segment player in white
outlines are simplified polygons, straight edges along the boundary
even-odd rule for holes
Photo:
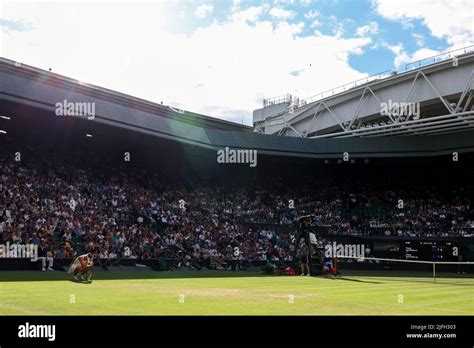
[[[73,262],[70,267],[68,273],[73,274],[73,279],[77,281],[82,280],[86,280],[90,282],[92,277],[93,261],[93,257],[91,253],[89,253],[77,257]]]

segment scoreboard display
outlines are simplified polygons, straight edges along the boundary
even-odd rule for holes
[[[453,242],[447,241],[413,241],[402,241],[402,258],[409,260],[436,261],[458,261],[458,248]]]

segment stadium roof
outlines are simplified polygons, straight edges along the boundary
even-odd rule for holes
[[[123,128],[134,132],[147,134],[210,149],[218,149],[226,146],[241,149],[256,149],[260,154],[321,158],[338,158],[346,151],[353,157],[384,157],[429,156],[448,154],[453,151],[464,152],[474,152],[474,130],[455,133],[426,136],[396,136],[381,138],[333,138],[313,139],[257,134],[249,127],[218,119],[185,111],[174,110],[165,106],[88,84],[56,74],[1,58],[0,63],[0,112],[7,117],[12,105],[18,104],[45,110],[55,118],[55,104],[64,100],[75,102],[84,102],[95,103],[95,118],[90,120],[84,118],[84,122],[98,122],[104,125]]]
[[[7,72],[34,81],[40,81],[49,86],[53,86],[68,91],[74,92],[87,97],[95,98],[131,108],[136,110],[145,111],[156,116],[173,118],[182,122],[200,126],[207,128],[242,131],[243,132],[252,132],[252,127],[184,110],[165,105],[152,102],[136,97],[87,83],[58,74],[20,63],[4,58],[0,58],[0,66],[2,72]]]

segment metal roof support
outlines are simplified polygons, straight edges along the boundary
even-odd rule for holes
[[[319,112],[319,108],[320,110],[321,103],[318,103],[316,109],[315,113],[314,114],[311,122],[308,128],[307,129],[305,137],[307,137],[309,133],[310,135],[311,130],[314,125],[315,122],[318,117],[319,119],[319,115],[317,115]]]
[[[470,94],[469,92],[469,96],[463,109],[462,112],[466,112],[468,107],[470,104],[472,100],[473,96],[472,91]]]
[[[468,93],[472,90],[472,85],[474,73],[474,70],[472,70],[467,82],[466,81],[466,85],[457,104],[455,109],[456,111],[461,107],[463,100],[467,94]],[[472,94],[470,93],[466,106],[469,105]]]
[[[413,95],[417,88],[415,86],[418,81],[418,77],[421,76],[425,79],[428,84],[433,90],[437,96],[445,106],[449,113],[453,114],[456,112],[455,111],[451,106],[441,95],[435,87],[431,82],[426,76],[423,71],[419,70],[416,74],[412,84],[407,95],[406,102],[408,103],[412,99]],[[400,114],[396,120],[396,122],[400,122],[401,115]],[[404,122],[408,121],[409,117],[407,117],[407,118]]]
[[[363,92],[354,112],[353,116],[349,124],[348,129],[350,130],[359,113],[362,108],[362,107],[366,102],[368,100],[369,96],[365,96],[366,92],[368,91],[372,94],[379,104],[380,104],[380,100],[375,94],[370,87],[365,87],[367,88],[364,88]],[[394,123],[394,120],[390,114],[389,113],[389,117]]]
[[[285,125],[291,129],[301,138],[303,137],[302,134],[289,124],[285,122]]]
[[[329,113],[336,121],[343,130],[345,133],[347,130],[345,126],[344,128],[344,126],[337,117],[327,105],[324,101],[321,101],[320,104],[321,104],[327,109]]]
[[[344,132],[347,132],[348,128],[345,127],[334,113],[327,105],[324,101],[320,101],[315,105],[316,107],[316,111],[313,115],[313,118],[311,123],[309,127],[307,128],[305,133],[307,138],[307,134],[311,133],[311,129],[314,125],[314,121],[322,115],[322,114],[318,115],[321,106],[323,106],[329,113],[339,125]],[[287,125],[294,130],[294,128],[289,125],[290,124],[284,123]],[[299,132],[296,133],[299,134]]]
[[[339,138],[344,137],[350,137],[374,135],[380,136],[383,135],[388,135],[401,134],[409,132],[413,132],[416,130],[426,130],[440,128],[439,125],[448,126],[448,127],[456,124],[463,123],[470,125],[474,125],[474,111],[468,111],[454,114],[450,114],[415,120],[405,121],[401,123],[395,123],[374,127],[361,129],[351,130],[348,132],[340,132],[310,137],[311,138],[322,138],[335,137]]]

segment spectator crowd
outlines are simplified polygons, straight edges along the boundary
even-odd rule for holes
[[[458,188],[447,193],[428,187],[404,190],[373,186],[360,186],[355,189],[346,187],[312,186],[296,188],[289,193],[280,193],[277,187],[256,188],[250,192],[245,188],[229,188],[194,185],[163,184],[157,176],[141,174],[123,170],[115,170],[111,176],[90,168],[80,170],[66,163],[55,167],[41,163],[25,165],[0,160],[0,243],[34,243],[56,258],[70,258],[89,251],[111,263],[120,258],[144,259],[161,257],[177,259],[177,266],[220,268],[229,260],[239,261],[242,265],[249,261],[292,261],[296,256],[300,237],[297,225],[299,216],[310,215],[309,226],[327,235],[365,235],[376,234],[402,236],[474,236],[474,217],[471,204],[472,188]]]

